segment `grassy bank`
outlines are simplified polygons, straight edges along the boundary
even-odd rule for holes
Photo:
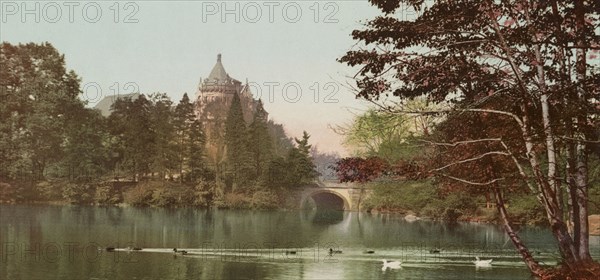
[[[496,209],[493,203],[486,203],[485,196],[457,191],[445,194],[430,180],[410,181],[374,182],[368,183],[364,187],[371,190],[371,194],[367,197],[360,207],[366,211],[393,212],[405,214],[413,214],[417,216],[438,220],[459,221],[498,222]],[[524,194],[507,196],[507,207],[514,223],[531,224],[544,224],[546,220],[542,209],[533,196]]]
[[[257,187],[246,188],[233,192],[224,193],[220,190],[222,186],[218,186],[213,182],[201,182],[195,185],[163,180],[149,180],[136,183],[118,182],[111,181],[78,183],[57,180],[34,183],[22,182],[0,183],[0,203],[16,204],[21,203],[41,203],[87,205],[128,205],[140,207],[190,207],[205,208],[212,207],[238,209],[273,209],[287,205],[283,190],[273,190]]]

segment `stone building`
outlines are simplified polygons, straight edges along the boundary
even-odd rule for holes
[[[229,76],[222,64],[221,53],[217,57],[217,61],[208,77],[199,82],[196,93],[195,109],[197,118],[202,122],[207,138],[207,155],[209,159],[213,164],[217,164],[223,160],[224,152],[223,142],[225,130],[225,124],[234,94],[238,94],[240,98],[243,114],[247,125],[251,122],[258,103],[258,101],[253,98],[247,79],[245,84]]]

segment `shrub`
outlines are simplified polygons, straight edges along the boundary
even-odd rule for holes
[[[124,194],[124,201],[129,204],[135,206],[148,206],[151,204],[152,196],[152,190],[141,184],[138,184],[137,186],[131,189]]]
[[[514,195],[508,199],[507,207],[507,211],[512,221],[519,223],[524,223],[538,225],[542,225],[547,223],[547,221],[543,207],[537,200],[533,195],[522,194],[520,195]]]
[[[0,182],[0,203],[15,203],[19,201],[18,196],[18,189],[15,185],[3,182]]]
[[[278,208],[279,204],[279,199],[277,195],[273,192],[269,190],[258,190],[253,193],[252,196],[251,204],[252,208],[257,209],[273,209]]]
[[[36,188],[38,193],[38,199],[46,201],[60,200],[64,197],[62,196],[63,192],[60,187],[60,183],[56,182],[43,181],[36,184]],[[62,183],[65,184],[67,183]]]
[[[372,192],[367,199],[363,200],[363,209],[391,209],[403,211],[407,211],[410,210],[418,213],[429,204],[436,195],[436,189],[429,180],[421,180],[417,181],[374,182],[366,185],[364,189],[372,189]]]
[[[150,204],[153,206],[163,207],[168,206],[173,206],[177,204],[178,196],[177,197],[177,192],[175,191],[171,188],[166,187],[162,187],[160,188],[156,188],[152,191]]]
[[[92,202],[92,197],[91,193],[95,190],[90,184],[82,183],[66,183],[63,189],[62,193],[63,199],[67,202],[71,204],[87,204]]]
[[[248,198],[246,194],[240,193],[228,193],[224,195],[224,205],[226,208],[237,209],[246,209],[251,208],[251,199]]]
[[[102,205],[110,205],[117,204],[123,202],[123,198],[122,194],[113,183],[104,183],[97,186],[95,196],[95,202]]]

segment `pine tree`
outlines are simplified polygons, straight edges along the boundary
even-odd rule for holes
[[[300,185],[300,184],[309,182],[316,178],[318,174],[315,166],[310,155],[311,145],[308,144],[308,140],[311,136],[304,130],[302,139],[294,139],[297,146],[290,150],[288,156],[288,166],[290,169],[290,173],[288,182],[288,186],[294,187]]]
[[[180,101],[176,106],[174,114],[173,125],[175,132],[174,146],[175,146],[177,166],[179,175],[180,182],[183,181],[184,167],[186,160],[186,155],[189,153],[187,144],[191,128],[190,127],[190,120],[194,120],[194,116],[193,105],[190,101],[186,92]]]
[[[225,144],[226,148],[225,155],[225,176],[226,184],[233,190],[237,189],[241,182],[248,178],[249,169],[251,169],[249,153],[247,147],[247,128],[243,117],[243,113],[240,99],[238,94],[235,93],[230,107],[225,125]]]
[[[154,152],[153,145],[156,138],[156,134],[152,128],[150,113],[151,102],[146,99],[144,95],[140,95],[135,101],[130,98],[118,99],[113,105],[109,121],[111,133],[115,139],[113,141],[114,145],[113,150],[118,153],[120,167],[130,172],[135,180],[140,174],[150,172],[150,165],[152,161]]]
[[[274,153],[273,142],[267,126],[267,114],[263,107],[262,101],[258,100],[257,107],[253,119],[253,121],[249,127],[248,132],[248,148],[251,158],[251,163],[253,170],[252,178],[259,179],[266,173],[269,163],[272,158]]]
[[[190,179],[193,182],[195,182],[202,176],[205,169],[204,156],[204,151],[206,142],[206,138],[200,121],[194,118],[191,122],[189,131],[188,135],[187,148],[188,153],[187,156],[187,165],[189,169]]]
[[[172,140],[175,133],[172,123],[173,115],[172,106],[172,102],[166,94],[162,93],[158,93],[150,95],[150,100],[152,103],[150,109],[150,121],[152,132],[156,135],[152,144],[153,153],[151,155],[152,159],[151,164],[151,171],[158,173],[161,179],[165,178],[165,174],[170,170],[175,169],[177,165],[176,158],[177,157]]]

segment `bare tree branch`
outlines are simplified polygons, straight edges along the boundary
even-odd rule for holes
[[[421,142],[425,142],[434,145],[442,146],[455,147],[459,145],[466,144],[476,143],[481,142],[497,141],[501,141],[501,139],[499,138],[483,138],[481,139],[469,140],[459,141],[451,143],[439,142],[434,142],[426,140],[420,140]]]
[[[484,183],[470,181],[456,177],[441,173],[436,173],[438,174],[445,177],[461,182],[467,184],[481,186],[485,186],[493,184],[497,182],[506,179],[504,178],[498,178],[491,180],[487,182],[482,182]]]
[[[487,152],[475,157],[470,158],[458,161],[456,161],[446,165],[439,168],[433,169],[429,172],[434,171],[440,171],[449,167],[460,164],[478,160],[487,156],[492,155],[510,155],[510,154],[506,152],[496,151],[490,151],[492,152]]]

